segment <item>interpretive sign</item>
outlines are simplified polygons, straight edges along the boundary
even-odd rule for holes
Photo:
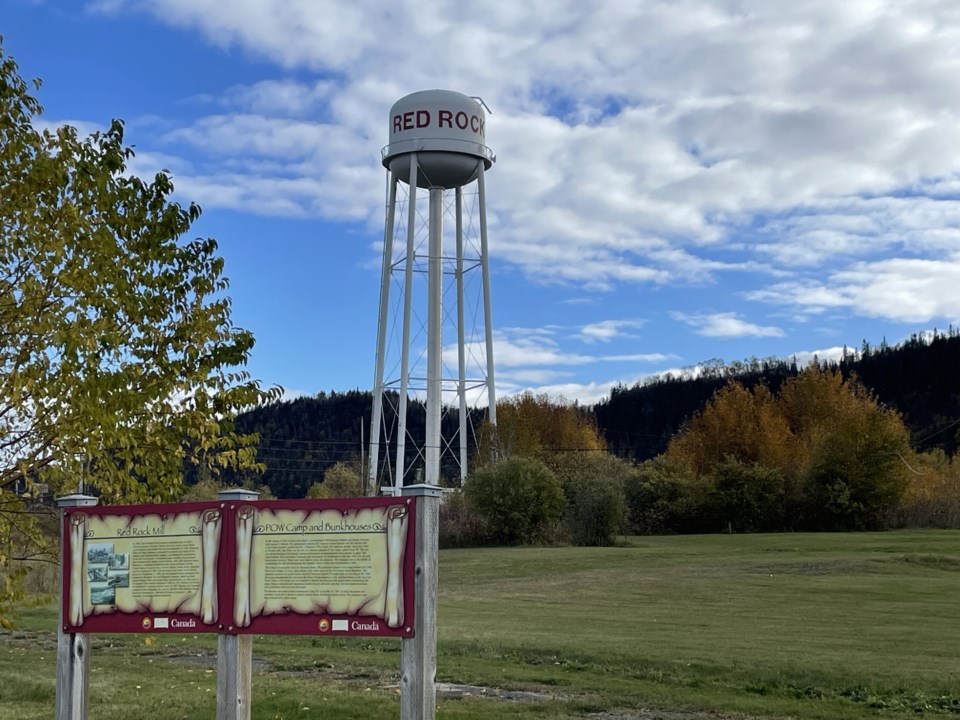
[[[64,513],[63,614],[66,632],[204,632],[272,634],[325,634],[413,636],[414,498],[367,498],[332,500],[214,502],[71,509]]]

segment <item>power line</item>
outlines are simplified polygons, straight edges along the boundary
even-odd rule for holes
[[[960,424],[960,418],[956,419],[948,425],[920,440],[916,441],[916,444],[919,446],[926,442],[926,441],[955,426]],[[940,445],[946,443],[934,443],[934,445]]]

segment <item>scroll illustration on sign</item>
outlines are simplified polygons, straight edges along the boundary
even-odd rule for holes
[[[84,619],[83,606],[84,576],[84,550],[87,522],[88,518],[86,514],[77,512],[72,516],[69,526],[69,539],[71,551],[71,560],[69,586],[71,602],[68,611],[68,618],[70,623],[75,626],[81,626]]]
[[[399,627],[404,621],[403,610],[402,565],[406,527],[404,520],[407,515],[406,508],[401,506],[394,506],[387,510],[389,533],[387,540],[387,551],[388,585],[386,591],[386,605],[384,619],[390,627]]]
[[[201,609],[202,621],[207,624],[217,623],[218,616],[217,577],[217,567],[220,539],[221,515],[220,510],[207,510],[202,513],[202,528],[201,532],[203,561],[201,597]]]
[[[256,517],[256,509],[251,506],[242,506],[236,512],[236,545],[237,551],[234,611],[234,624],[238,627],[248,627],[251,621],[250,578],[251,555],[254,525]]]

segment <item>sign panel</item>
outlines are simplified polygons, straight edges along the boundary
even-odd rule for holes
[[[387,501],[372,507],[317,508],[316,504],[303,503],[241,505],[236,514],[237,581],[233,623],[238,632],[265,634],[277,633],[348,632],[363,634],[391,634],[410,626],[404,601],[405,590],[412,590],[412,578],[404,578],[405,559],[412,563],[412,503]]]
[[[413,635],[413,540],[416,502],[411,498],[366,498],[333,500],[226,502],[79,508],[64,514],[64,615],[67,632],[215,632],[270,634],[327,634],[409,636]]]

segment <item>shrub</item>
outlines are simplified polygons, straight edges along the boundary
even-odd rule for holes
[[[309,499],[323,499],[345,497],[361,497],[363,493],[362,479],[358,471],[353,467],[343,462],[338,462],[325,471],[322,483],[315,483],[308,490],[305,496]]]
[[[663,455],[642,464],[627,477],[625,492],[628,515],[628,529],[635,534],[658,534],[666,532],[690,533],[715,532],[722,528],[718,518],[717,497],[709,481],[696,478],[688,469],[673,463]]]
[[[216,500],[220,492],[227,488],[222,483],[215,479],[207,478],[200,480],[187,488],[181,498],[181,502],[188,502],[209,501]]]
[[[623,532],[626,516],[623,482],[618,478],[606,476],[584,476],[571,481],[565,485],[565,493],[567,497],[567,505],[564,517],[567,529],[574,544],[582,546],[606,546],[614,544],[617,535]]]
[[[668,530],[665,503],[672,494],[669,486],[676,483],[653,467],[659,460],[649,460],[639,467],[625,481],[625,496],[627,511],[627,529],[631,534],[644,535],[660,534]]]
[[[564,508],[564,497],[562,487],[556,475],[540,461],[523,457],[513,457],[498,463],[480,468],[466,481],[465,492],[469,509],[490,528],[492,540],[499,544],[510,545],[546,541],[560,519]]]
[[[783,530],[785,525],[784,508],[785,503],[784,480],[779,470],[765,467],[757,463],[747,464],[729,455],[714,467],[712,478],[717,498],[718,518],[732,529],[739,532],[776,531]]]
[[[883,520],[883,528],[908,528],[930,527],[955,529],[960,527],[960,460],[955,456],[951,461],[941,449],[936,449],[910,458],[909,484],[897,508],[887,513]]]
[[[487,524],[475,513],[471,511],[464,493],[460,491],[444,492],[439,514],[439,547],[444,548],[474,547],[492,544],[491,532]]]
[[[195,502],[210,501],[218,499],[219,493],[224,490],[242,487],[259,493],[259,500],[274,499],[270,489],[267,485],[260,485],[250,482],[245,483],[241,486],[237,485],[227,485],[215,479],[208,478],[199,481],[187,488],[180,499],[181,502]]]
[[[571,453],[557,463],[558,473],[561,479],[566,499],[564,522],[571,541],[576,545],[587,546],[606,546],[614,543],[617,535],[623,532],[627,515],[624,491],[625,482],[630,473],[630,464],[604,452],[589,453]]]

